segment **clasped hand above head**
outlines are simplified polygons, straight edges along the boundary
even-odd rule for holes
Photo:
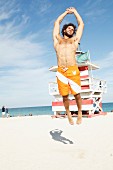
[[[70,7],[65,10],[70,14],[72,14],[75,10],[75,8],[74,7]]]

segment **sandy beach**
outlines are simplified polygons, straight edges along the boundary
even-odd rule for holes
[[[0,170],[76,170],[112,170],[113,168],[113,131],[112,133],[113,127],[113,113],[109,113],[103,116],[103,115],[90,118],[83,118],[82,125],[69,125],[67,118],[56,118],[52,119],[51,116],[32,116],[20,117],[4,118],[0,118]],[[74,118],[75,123],[77,118]]]

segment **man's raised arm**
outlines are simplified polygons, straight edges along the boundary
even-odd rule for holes
[[[76,33],[76,41],[79,43],[80,40],[83,32],[84,27],[84,23],[81,17],[75,8],[71,7],[67,9],[68,13],[71,13],[69,14],[73,13],[75,15],[78,25],[78,27]]]
[[[57,19],[54,24],[53,35],[54,47],[55,47],[58,41],[58,37],[60,34],[60,24],[65,16],[68,14],[68,11],[66,11],[60,15]]]

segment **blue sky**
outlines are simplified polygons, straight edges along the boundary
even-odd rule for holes
[[[36,106],[45,105],[51,105],[53,97],[49,95],[48,83],[55,79],[55,74],[48,71],[49,67],[57,64],[56,59],[56,55],[53,47],[52,34],[54,23],[58,16],[65,11],[65,9],[71,6],[76,7],[78,11],[82,17],[84,21],[85,25],[83,36],[81,40],[81,47],[83,51],[90,50],[91,58],[92,62],[100,66],[99,70],[93,72],[94,77],[103,79],[107,81],[108,91],[103,97],[103,102],[113,102],[113,9],[113,1],[109,0],[86,0],[88,1],[82,0],[38,0],[0,0],[0,108],[3,105],[10,107]],[[73,14],[66,16],[61,25],[70,22],[77,23]]]

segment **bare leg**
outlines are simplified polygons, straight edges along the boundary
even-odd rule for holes
[[[82,120],[82,102],[80,94],[76,94],[78,95],[74,95],[77,105],[78,109],[78,117],[76,122],[77,124],[81,124]]]
[[[69,110],[69,103],[68,94],[67,96],[63,96],[63,101],[64,105],[68,118],[70,124],[73,125],[74,124],[71,114]]]

